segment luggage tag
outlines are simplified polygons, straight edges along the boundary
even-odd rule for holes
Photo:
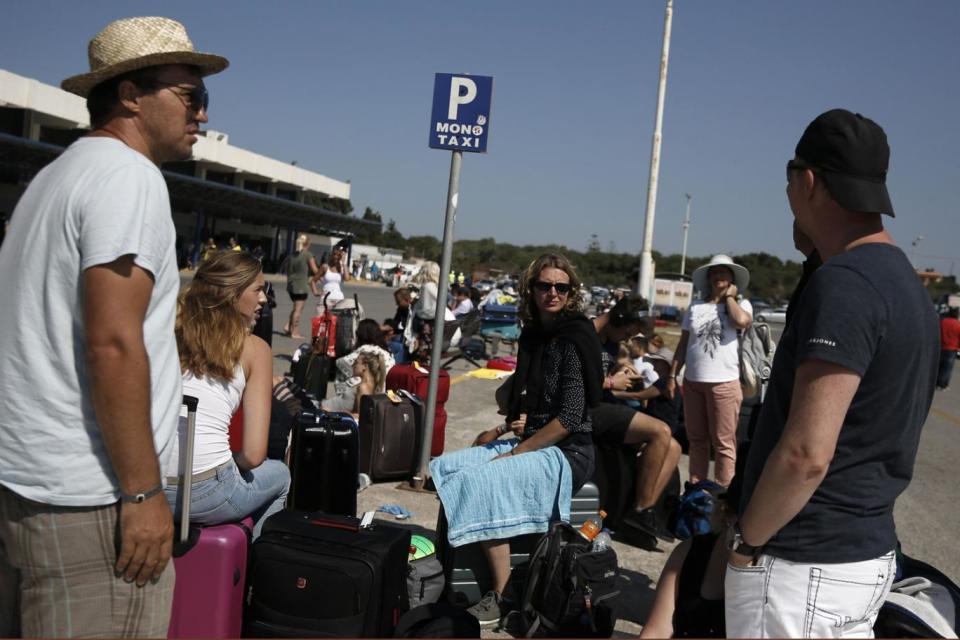
[[[362,516],[360,525],[360,529],[365,529],[371,527],[374,519],[375,511],[366,511]]]
[[[386,394],[388,398],[393,404],[398,405],[401,401],[401,397],[393,390],[387,390]]]
[[[429,370],[424,368],[420,365],[419,361],[415,361],[413,364],[414,368],[421,373],[425,374],[429,374],[430,372]]]

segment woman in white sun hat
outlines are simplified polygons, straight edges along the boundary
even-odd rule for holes
[[[739,361],[737,331],[749,327],[752,321],[752,305],[739,295],[749,284],[749,271],[726,255],[719,254],[693,272],[693,287],[700,292],[701,299],[694,301],[685,313],[681,326],[682,332],[671,367],[668,392],[675,392],[677,374],[685,365],[683,399],[687,437],[690,443],[690,482],[707,479],[711,444],[715,453],[715,481],[727,487],[733,478],[736,459],[736,433],[741,403],[743,398],[739,380]]]

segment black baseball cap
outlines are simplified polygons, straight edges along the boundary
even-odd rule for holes
[[[877,123],[859,114],[843,109],[833,109],[820,115],[808,125],[795,149],[796,157],[818,171],[833,199],[845,209],[858,212],[887,214],[893,217],[894,212],[885,183],[889,160],[889,148],[885,132]]]

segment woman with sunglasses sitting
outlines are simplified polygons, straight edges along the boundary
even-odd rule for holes
[[[503,615],[502,599],[510,574],[509,539],[518,535],[545,532],[552,520],[569,519],[570,498],[594,472],[594,456],[589,408],[600,402],[602,374],[599,337],[590,322],[580,311],[580,282],[570,262],[562,255],[543,254],[528,267],[521,283],[521,317],[524,327],[519,340],[518,364],[509,393],[506,423],[478,437],[477,446],[439,457],[430,464],[431,473],[447,517],[449,542],[454,548],[480,540],[491,569],[494,588],[469,610],[483,625],[496,624]],[[521,439],[499,440],[524,414],[526,418]]]
[[[282,461],[267,459],[272,387],[272,355],[269,345],[250,333],[267,298],[263,293],[264,281],[260,262],[248,253],[229,251],[217,252],[201,265],[190,284],[181,292],[175,329],[181,365],[183,392],[198,398],[189,520],[199,524],[210,525],[236,521],[252,515],[254,522],[253,538],[258,538],[264,519],[283,508],[290,480],[289,471]],[[181,420],[179,446],[168,467],[165,496],[178,519],[180,509],[180,452],[185,442],[185,421]],[[243,410],[243,444],[240,451],[231,454],[229,443],[229,422],[241,405]]]

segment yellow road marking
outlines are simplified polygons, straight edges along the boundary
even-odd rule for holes
[[[931,412],[942,418],[943,418],[959,426],[960,426],[960,418],[954,415],[944,411],[932,407]]]

